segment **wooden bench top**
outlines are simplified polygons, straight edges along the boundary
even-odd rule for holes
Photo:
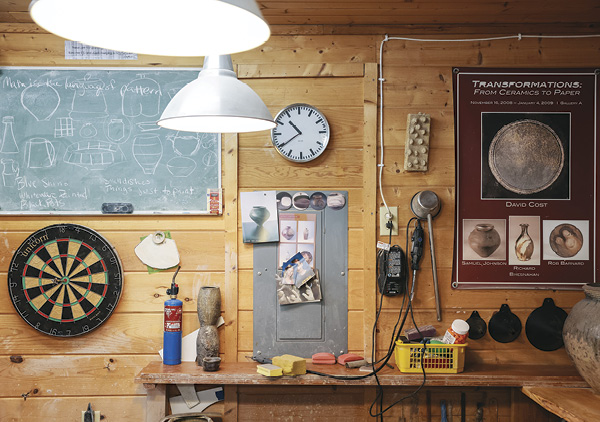
[[[257,362],[222,363],[218,372],[206,372],[193,362],[184,362],[179,365],[164,365],[159,360],[148,364],[136,377],[135,382],[152,385],[161,384],[268,385],[375,385],[376,381],[373,376],[358,380],[340,380],[309,374],[295,377],[285,376],[272,379],[256,373]],[[510,387],[536,386],[553,387],[588,388],[587,384],[577,372],[574,366],[544,366],[522,365],[487,365],[474,364],[467,365],[464,372],[456,374],[427,374],[427,386],[477,386]],[[377,374],[382,385],[397,386],[410,386],[419,385],[422,381],[422,373],[401,373],[398,369],[386,367]],[[315,365],[308,362],[307,369],[337,375],[362,375],[366,372],[360,372],[356,369],[347,369],[339,365]]]

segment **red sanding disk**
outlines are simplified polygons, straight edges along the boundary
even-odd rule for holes
[[[336,363],[336,359],[334,355],[330,353],[323,352],[321,353],[317,353],[312,356],[312,363],[315,364],[334,364]]]
[[[355,354],[349,353],[348,354],[344,354],[339,356],[338,359],[338,363],[342,365],[344,365],[348,362],[350,362],[364,359],[363,357]]]

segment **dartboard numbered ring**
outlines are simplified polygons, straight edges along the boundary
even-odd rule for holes
[[[61,224],[46,227],[32,234],[25,240],[14,254],[8,275],[8,288],[13,305],[21,317],[35,329],[45,334],[58,337],[73,337],[92,331],[106,321],[115,309],[121,296],[123,281],[122,265],[115,249],[98,233],[86,227],[72,224]]]

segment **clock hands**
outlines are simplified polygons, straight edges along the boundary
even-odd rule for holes
[[[290,120],[289,123],[296,131],[298,133],[295,135],[287,141],[282,143],[277,146],[282,147],[286,145],[297,137],[302,134],[302,133],[294,123]]]
[[[283,143],[278,145],[280,147],[282,147],[286,145],[300,135],[302,133],[299,133],[295,135],[287,141]]]
[[[294,123],[290,120],[289,123],[298,133],[298,135],[301,135],[302,133]]]

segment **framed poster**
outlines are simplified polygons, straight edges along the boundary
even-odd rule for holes
[[[593,69],[500,69],[460,68],[453,71],[456,150],[456,209],[453,288],[504,288],[577,289],[583,284],[597,282],[596,253],[598,192],[596,172],[598,124],[598,71]]]

